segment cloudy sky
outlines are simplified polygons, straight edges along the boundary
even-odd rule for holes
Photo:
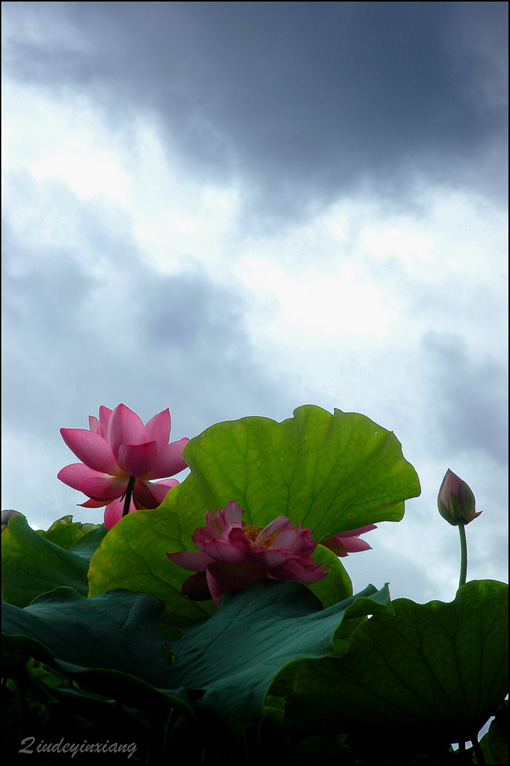
[[[56,479],[59,469],[76,460],[59,436],[60,427],[87,428],[89,415],[124,402],[145,420],[169,406],[172,416],[172,439],[196,435],[214,423],[255,414],[282,421],[303,403],[361,413],[394,432],[421,479],[422,496],[407,503],[403,522],[382,524],[366,538],[374,550],[344,560],[357,590],[389,581],[393,597],[452,599],[458,582],[458,534],[437,515],[436,494],[448,467],[471,484],[482,516],[468,528],[469,577],[507,580],[507,4],[503,2],[142,2],[3,2],[3,22],[3,508],[17,508],[38,529],[66,514],[99,524],[102,513],[77,507],[85,498]]]

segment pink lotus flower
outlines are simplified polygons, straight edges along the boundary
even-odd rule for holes
[[[362,551],[371,549],[371,546],[363,540],[358,539],[360,535],[377,528],[373,523],[365,526],[341,533],[321,541],[322,545],[329,548],[339,557],[345,557],[349,553]]]
[[[89,416],[90,430],[61,428],[61,434],[66,444],[82,462],[64,467],[58,474],[58,478],[68,485],[82,492],[90,498],[83,506],[93,508],[106,506],[104,522],[109,529],[125,514],[136,510],[156,508],[162,503],[170,489],[180,483],[175,479],[153,482],[149,480],[172,476],[188,466],[181,456],[188,437],[169,444],[171,421],[169,410],[165,410],[156,415],[144,426],[140,418],[124,404],[119,404],[113,411],[103,405],[99,411],[99,419]]]
[[[206,526],[198,528],[192,538],[199,551],[185,551],[167,554],[170,560],[182,568],[197,572],[182,583],[182,592],[193,600],[206,600],[212,597],[218,606],[222,594],[232,590],[244,590],[258,580],[268,578],[282,581],[295,580],[307,584],[316,582],[325,576],[328,568],[314,564],[311,554],[318,544],[311,538],[310,528],[302,529],[298,522],[297,530],[286,516],[280,516],[265,527],[244,524],[242,518],[244,511],[236,502],[230,502],[224,509],[206,513]]]

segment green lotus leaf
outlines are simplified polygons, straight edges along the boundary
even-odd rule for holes
[[[184,687],[193,696],[200,697],[196,708],[232,729],[252,724],[263,716],[265,697],[275,675],[298,658],[327,656],[332,652],[335,633],[344,620],[349,618],[351,608],[356,616],[371,614],[390,608],[388,588],[378,591],[371,585],[361,593],[325,609],[308,588],[300,583],[261,580],[245,591],[226,594],[221,600],[219,609],[213,616],[190,628],[183,638],[170,644],[175,655],[171,668],[172,688]]]
[[[73,522],[73,515],[67,515],[54,522],[48,530],[37,530],[38,533],[47,539],[63,548],[69,549],[82,538],[87,534],[95,530],[99,530],[103,537],[108,530],[104,526],[87,523]]]
[[[404,500],[420,494],[419,480],[414,469],[403,457],[400,443],[393,434],[363,415],[335,410],[333,415],[317,406],[307,405],[294,410],[294,417],[279,423],[263,417],[250,417],[214,425],[186,445],[184,456],[192,471],[182,486],[197,488],[202,499],[202,511],[221,508],[234,499],[245,511],[245,523],[264,526],[279,515],[286,515],[294,522],[311,529],[313,538],[319,542],[338,533],[385,520],[398,521],[404,516]],[[169,493],[165,502],[169,508],[178,513],[185,491],[178,494]]]
[[[8,527],[1,535],[2,555],[2,596],[4,600],[19,607],[27,606],[35,597],[61,586],[67,586],[75,589],[83,595],[87,595],[88,591],[87,573],[88,567],[87,559],[53,542],[32,529],[22,515],[12,518]]]
[[[466,741],[474,738],[503,700],[508,690],[508,585],[499,582],[485,580],[469,582],[460,589],[452,603],[435,601],[422,605],[403,598],[392,602],[394,613],[377,614],[361,623],[352,634],[349,651],[342,656],[308,660],[295,665],[292,691],[287,688],[286,718],[291,728],[313,734],[342,731],[362,734],[363,738],[378,737],[377,731],[415,732],[417,737],[433,732],[435,737],[450,742]]]
[[[89,573],[90,596],[115,588],[127,588],[152,594],[164,599],[170,624],[183,627],[215,611],[213,602],[192,602],[182,596],[180,587],[190,573],[169,562],[165,553],[196,549],[191,539],[197,527],[204,525],[206,511],[224,508],[233,499],[246,511],[243,518],[247,523],[264,526],[280,515],[286,515],[295,523],[310,528],[317,542],[335,534],[382,520],[399,521],[403,516],[405,499],[419,495],[420,489],[416,471],[403,457],[400,443],[393,434],[362,415],[335,410],[334,416],[319,407],[305,406],[297,409],[292,418],[279,423],[266,418],[250,417],[214,425],[186,445],[184,455],[192,471],[182,484],[172,489],[159,509],[129,514],[115,525],[92,558]],[[315,590],[325,605],[329,605],[336,589],[339,600],[349,594],[345,571],[330,556],[330,573]],[[336,587],[343,577],[344,587]]]
[[[108,592],[93,599],[85,598],[72,588],[64,587],[42,595],[25,608],[5,603],[2,610],[2,632],[19,640],[7,642],[7,649],[40,654],[31,642],[40,642],[46,651],[40,659],[45,663],[49,653],[63,672],[75,672],[91,668],[121,671],[135,676],[154,686],[166,688],[171,665],[169,645],[159,629],[159,615],[163,608],[161,601],[146,594],[120,590]]]

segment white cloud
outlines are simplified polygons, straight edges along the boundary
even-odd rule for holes
[[[6,173],[24,167],[38,180],[59,179],[83,200],[96,196],[104,196],[110,200],[121,203],[126,203],[130,180],[122,165],[122,151],[112,135],[108,133],[89,102],[79,96],[71,103],[66,99],[55,100],[31,84],[15,85],[4,78],[4,99],[8,105],[9,119],[3,123],[3,168]],[[26,120],[27,104],[30,104],[30,119]]]
[[[198,264],[213,274],[218,268],[229,269],[226,260],[231,253],[227,245],[239,205],[239,194],[234,186],[215,186],[208,182],[201,184],[187,177],[177,160],[172,167],[156,130],[148,122],[138,126],[129,166],[132,181],[129,201],[126,206],[129,210],[138,244],[152,266],[167,274],[171,274]]]

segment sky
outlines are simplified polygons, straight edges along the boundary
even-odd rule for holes
[[[168,406],[172,417],[172,440],[196,436],[214,423],[255,415],[283,421],[303,404],[360,413],[395,433],[421,480],[422,496],[408,501],[401,523],[382,523],[365,537],[373,549],[343,559],[357,593],[370,582],[380,588],[389,581],[392,598],[452,600],[458,584],[459,534],[437,514],[437,492],[448,467],[468,482],[483,513],[468,529],[468,578],[508,580],[508,237],[507,4],[503,2],[3,2],[2,7],[2,327],[2,508],[22,511],[33,527],[45,529],[63,515],[101,524],[103,512],[77,506],[86,498],[55,478],[60,468],[77,460],[61,439],[59,428],[88,428],[88,416],[123,402],[145,421]]]

